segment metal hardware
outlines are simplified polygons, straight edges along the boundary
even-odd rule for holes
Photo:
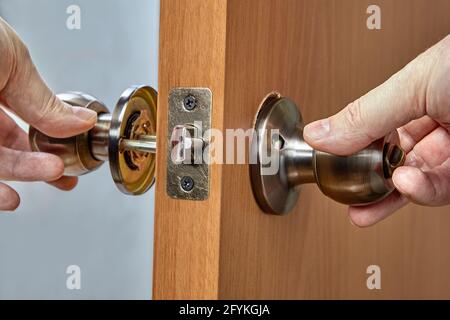
[[[379,201],[389,195],[395,189],[391,179],[393,171],[404,163],[405,153],[399,146],[399,138],[397,132],[392,133],[384,138],[376,141],[358,153],[348,156],[338,156],[315,150],[308,145],[303,139],[303,119],[295,103],[277,93],[272,93],[266,97],[260,108],[255,125],[256,138],[252,142],[252,155],[257,159],[256,163],[250,165],[251,178],[254,195],[259,205],[265,212],[275,214],[285,214],[291,211],[298,201],[301,184],[316,183],[322,192],[327,196],[339,202],[350,205],[364,205]],[[277,154],[275,160],[279,162],[277,171],[267,174],[267,155]],[[271,129],[277,129],[276,134],[271,134]]]
[[[189,192],[193,189],[194,185],[194,181],[191,177],[187,176],[184,177],[183,176],[180,182],[181,187],[184,191]]]
[[[156,136],[150,135],[139,135],[136,140],[125,139],[121,139],[120,144],[120,149],[123,149],[137,151],[152,153],[156,153]]]
[[[191,111],[197,106],[197,101],[195,97],[196,96],[191,95],[187,95],[183,100],[183,105],[186,110]]]
[[[85,107],[96,111],[98,115],[97,124],[89,131],[74,137],[63,139],[49,137],[30,126],[29,135],[30,143],[33,150],[52,153],[61,157],[65,165],[65,175],[78,176],[91,172],[96,169],[106,161],[109,161],[111,174],[117,186],[123,193],[137,195],[146,192],[154,182],[155,171],[156,133],[156,112],[157,94],[155,90],[147,86],[141,86],[128,88],[120,98],[113,112],[109,113],[108,108],[94,97],[82,93],[72,92],[58,95],[59,99],[71,105]]]
[[[197,200],[204,200],[208,198],[209,194],[209,152],[204,152],[209,142],[202,137],[204,133],[211,128],[212,96],[210,89],[206,88],[175,88],[170,91],[169,96],[167,167],[167,184],[166,189],[169,196],[176,199]]]
[[[63,159],[65,166],[65,175],[76,176],[95,170],[103,164],[105,149],[104,143],[100,137],[109,125],[104,115],[108,114],[108,110],[105,105],[89,95],[75,92],[70,92],[57,95],[60,99],[73,106],[83,106],[92,110],[96,111],[99,116],[99,120],[95,128],[91,131],[72,137],[61,139],[49,137],[31,127],[29,131],[29,139],[32,150],[48,152],[58,155]],[[100,138],[95,141],[91,139],[90,133],[96,131],[95,136]],[[92,151],[91,148],[91,141],[92,143]]]
[[[188,124],[186,125],[178,125],[174,127],[172,134],[171,140],[172,152],[171,156],[172,160],[175,164],[200,164],[202,160],[204,143],[203,139],[199,134],[199,129],[193,125]]]

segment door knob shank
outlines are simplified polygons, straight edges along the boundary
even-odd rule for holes
[[[76,92],[59,94],[58,98],[71,105],[88,108],[97,112],[98,116],[96,125],[89,131],[76,136],[63,139],[50,137],[30,126],[29,139],[33,151],[40,151],[55,154],[63,160],[65,167],[64,175],[79,176],[94,171],[108,160],[113,179],[120,190],[125,193],[136,195],[141,194],[148,190],[154,182],[155,171],[156,133],[156,108],[157,94],[155,90],[147,86],[140,86],[127,89],[121,96],[112,114],[104,104],[92,96]]]
[[[253,192],[258,203],[265,212],[275,214],[284,214],[290,212],[297,202],[301,185],[309,183],[316,183],[321,191],[327,196],[341,203],[352,205],[364,205],[379,201],[389,195],[395,189],[391,179],[393,171],[404,163],[405,155],[399,144],[398,134],[394,132],[387,136],[378,140],[359,152],[349,156],[338,156],[316,150],[309,146],[303,139],[303,119],[295,103],[274,92],[266,98],[260,108],[255,125],[256,138],[252,143],[252,152],[256,161],[250,167]],[[267,157],[273,168],[269,171]]]

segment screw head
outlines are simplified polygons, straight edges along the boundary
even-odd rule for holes
[[[192,190],[194,186],[194,180],[189,176],[185,176],[181,178],[180,183],[181,188],[185,191],[188,192]]]
[[[191,111],[196,108],[197,104],[197,99],[192,95],[187,95],[183,100],[183,106],[186,110]]]

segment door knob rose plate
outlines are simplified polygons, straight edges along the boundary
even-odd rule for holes
[[[145,86],[137,88],[130,88],[125,91],[120,98],[112,114],[109,133],[109,149],[108,153],[111,175],[117,186],[123,193],[130,194],[141,194],[146,192],[154,183],[155,179],[156,157],[155,152],[144,152],[140,149],[136,150],[130,148],[126,148],[124,142],[129,141],[156,140],[156,118],[157,94],[155,90],[150,87]]]
[[[349,205],[365,205],[379,201],[388,196],[394,189],[391,178],[394,170],[398,167],[402,166],[405,160],[405,154],[399,145],[399,138],[396,131],[374,142],[359,152],[349,156],[338,156],[316,150],[310,147],[303,139],[304,122],[300,112],[293,101],[274,92],[264,99],[259,109],[255,123],[255,137],[252,141],[252,156],[254,160],[250,166],[250,173],[253,192],[257,202],[264,212],[274,214],[285,214],[292,211],[297,202],[302,184],[315,183],[325,195],[341,203]]]
[[[111,114],[105,105],[93,96],[77,92],[70,92],[57,95],[61,100],[73,106],[85,107],[97,112],[98,116],[97,124],[89,131],[73,137],[62,139],[49,137],[30,126],[29,139],[32,150],[52,153],[58,156],[63,160],[65,167],[64,175],[79,176],[91,172],[108,160],[112,177],[117,186],[123,193],[137,195],[144,193],[153,185],[155,176],[156,124],[157,92],[149,86],[133,86],[124,91]]]

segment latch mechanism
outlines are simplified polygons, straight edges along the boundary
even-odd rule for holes
[[[200,135],[200,131],[195,125],[189,124],[183,125],[176,125],[172,131],[171,140],[171,148],[172,146],[171,157],[172,161],[177,165],[185,164],[186,165],[201,164],[202,159],[203,155],[203,149],[204,143],[203,139]]]
[[[209,88],[173,88],[169,94],[168,132],[167,169],[167,192],[172,198],[192,200],[204,200],[208,198],[209,194],[209,162],[210,156],[207,148],[208,142],[205,134],[211,128],[212,94]]]

